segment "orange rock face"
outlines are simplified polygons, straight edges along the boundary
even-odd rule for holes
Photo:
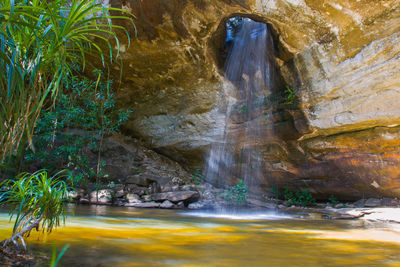
[[[317,198],[325,198],[332,194],[345,199],[379,196],[400,197],[400,89],[400,0],[366,0],[362,1],[344,0],[173,0],[113,0],[110,5],[124,8],[135,14],[138,36],[129,48],[125,39],[120,48],[123,65],[122,81],[117,95],[121,107],[131,108],[134,112],[124,131],[144,140],[148,146],[189,167],[201,168],[208,151],[213,142],[217,142],[218,131],[226,121],[224,110],[233,94],[231,86],[223,79],[221,50],[225,36],[224,22],[230,17],[239,15],[270,24],[274,30],[276,60],[282,80],[282,91],[288,84],[296,93],[296,104],[291,106],[279,105],[273,108],[272,116],[263,127],[263,131],[274,133],[249,140],[240,140],[244,127],[238,122],[230,127],[244,148],[257,145],[263,149],[263,157],[255,160],[262,160],[265,176],[260,183],[260,188],[267,193],[271,187],[309,188]],[[129,26],[131,33],[134,38],[134,29]],[[265,120],[260,116],[253,120]]]

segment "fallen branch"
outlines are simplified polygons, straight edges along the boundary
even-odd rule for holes
[[[23,238],[24,235],[31,232],[34,228],[38,228],[41,221],[42,221],[43,217],[44,216],[40,216],[36,221],[29,225],[25,227],[19,232],[15,234],[10,238],[5,240],[0,243],[3,247],[9,245],[7,244],[12,243],[18,248],[19,248],[18,243],[18,239],[20,240],[24,249],[25,250],[26,250],[26,246],[25,242]]]

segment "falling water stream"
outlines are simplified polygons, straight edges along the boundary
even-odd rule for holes
[[[207,180],[217,186],[222,187],[231,181],[237,181],[242,178],[249,188],[256,189],[265,174],[262,167],[262,155],[260,148],[263,141],[272,135],[272,130],[265,126],[269,116],[265,101],[266,97],[274,90],[274,54],[273,41],[267,24],[256,22],[247,18],[233,18],[232,20],[238,24],[234,29],[228,25],[228,30],[226,46],[229,51],[224,68],[226,84],[230,84],[234,89],[232,94],[229,98],[227,107],[225,111],[225,125],[218,125],[222,130],[218,141],[213,144],[209,154],[205,171]]]

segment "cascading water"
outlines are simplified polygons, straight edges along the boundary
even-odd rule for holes
[[[256,22],[247,18],[233,18],[228,21],[226,46],[229,51],[227,57],[224,68],[225,72],[225,83],[234,87],[233,100],[228,101],[225,124],[220,126],[220,140],[214,143],[209,154],[205,171],[206,179],[218,187],[222,187],[228,183],[233,184],[242,179],[252,191],[256,191],[264,176],[263,160],[261,148],[263,143],[272,133],[271,127],[266,126],[270,115],[265,101],[274,89],[274,69],[273,41],[267,24]]]

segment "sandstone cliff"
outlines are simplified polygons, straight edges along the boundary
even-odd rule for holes
[[[148,146],[189,167],[202,167],[208,149],[218,134],[215,130],[225,121],[223,109],[228,95],[222,72],[223,59],[221,55],[225,34],[225,22],[228,18],[239,15],[270,24],[274,30],[276,60],[284,85],[288,85],[296,91],[297,99],[295,106],[275,109],[273,118],[264,126],[274,128],[275,138],[267,138],[260,144],[264,149],[263,165],[266,177],[261,182],[263,190],[268,191],[271,186],[296,188],[300,187],[309,188],[316,196],[325,197],[330,194],[349,199],[374,196],[400,196],[400,39],[400,1],[396,0],[228,0],[125,0],[110,2],[112,6],[121,7],[135,14],[138,37],[129,48],[125,44],[120,47],[123,63],[123,76],[118,95],[120,105],[134,110],[134,114],[125,129],[128,134],[144,139]],[[134,30],[130,28],[133,37]]]

